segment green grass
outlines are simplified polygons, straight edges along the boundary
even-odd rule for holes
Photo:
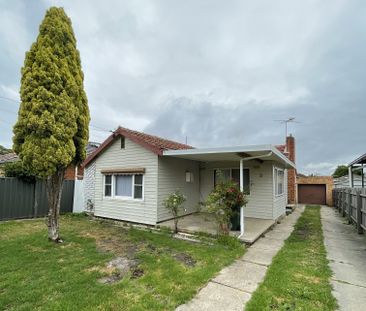
[[[167,233],[158,234],[145,231],[115,227],[105,223],[91,222],[85,217],[63,216],[61,223],[61,231],[66,243],[56,244],[47,241],[46,228],[43,220],[15,221],[0,224],[0,310],[173,310],[177,306],[191,299],[202,286],[221,269],[243,254],[244,250],[242,246],[235,244],[228,247],[218,243],[211,245],[191,243],[174,239]],[[128,255],[140,260],[139,268],[144,271],[143,277],[135,278],[129,276],[114,284],[100,284],[98,279],[109,273],[105,268],[107,262],[118,256]],[[195,267],[189,267],[173,257],[181,253],[191,256],[196,262]]]
[[[286,241],[284,246],[276,256],[268,270],[264,281],[253,295],[246,307],[245,311],[262,310],[320,310],[324,311],[329,310],[335,310],[337,305],[335,299],[331,293],[331,287],[329,280],[331,273],[326,256],[326,251],[323,242],[323,237],[320,216],[320,206],[307,206],[304,212],[297,222],[294,231]]]

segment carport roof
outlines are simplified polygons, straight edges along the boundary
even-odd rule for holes
[[[350,166],[358,164],[366,164],[366,153],[362,155],[351,162],[348,166]]]
[[[219,161],[238,161],[246,158],[253,157],[267,156],[260,159],[264,161],[269,160],[275,161],[283,164],[287,167],[296,168],[295,164],[290,160],[281,152],[273,145],[249,145],[247,146],[235,146],[229,147],[207,148],[201,148],[181,150],[167,150],[163,151],[163,156],[167,156],[181,158],[191,160],[204,162]],[[265,155],[271,154],[268,156]]]

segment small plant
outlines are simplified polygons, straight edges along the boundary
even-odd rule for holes
[[[182,209],[183,205],[183,204],[186,200],[186,197],[178,190],[176,190],[176,191],[168,196],[164,201],[164,205],[172,214],[174,218],[174,225],[175,227],[174,232],[177,233],[178,231],[178,218],[180,209]]]
[[[230,227],[230,218],[237,213],[238,208],[239,208],[247,203],[244,193],[240,191],[236,183],[232,181],[220,181],[213,190],[208,196],[205,204],[207,208],[208,212],[214,214],[219,228],[219,234],[229,235]]]

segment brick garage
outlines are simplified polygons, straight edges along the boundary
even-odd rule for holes
[[[324,203],[329,206],[333,206],[332,197],[332,192],[334,184],[333,183],[333,178],[330,176],[310,176],[308,177],[297,177],[297,185],[298,203],[310,203],[317,204],[318,201],[321,205],[323,200],[322,196],[324,196]]]

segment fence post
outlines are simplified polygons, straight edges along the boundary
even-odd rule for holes
[[[33,194],[34,198],[33,213],[33,218],[37,218],[38,212],[38,185],[37,187],[38,183],[38,180],[35,180],[34,185],[34,190]]]
[[[348,218],[348,224],[352,224],[352,197],[351,199],[352,195],[352,188],[347,191],[348,192],[347,201]]]
[[[342,206],[342,217],[345,217],[346,215],[345,204],[346,206],[346,196],[345,198],[346,193],[345,189],[343,189],[341,198],[342,202],[341,204]]]
[[[362,202],[361,191],[357,191],[356,209],[357,217],[357,231],[360,235],[361,234],[363,233],[363,229],[361,225],[362,221]]]
[[[338,190],[337,201],[338,206],[337,207],[339,213],[341,213],[341,206],[342,208],[341,203],[342,203],[341,199],[342,191],[340,190]]]

